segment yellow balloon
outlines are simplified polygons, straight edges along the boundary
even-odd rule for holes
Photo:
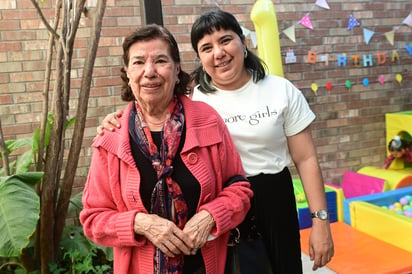
[[[318,90],[318,85],[316,83],[312,83],[311,86],[312,91],[316,93]]]
[[[401,83],[402,81],[402,75],[400,74],[396,74],[396,79],[398,83]]]
[[[268,67],[269,71],[268,73],[272,75],[283,76],[283,70],[280,46],[279,38],[279,34],[276,15],[275,8],[272,0],[257,0],[252,8],[250,16],[255,26],[258,48],[258,56],[264,61]]]

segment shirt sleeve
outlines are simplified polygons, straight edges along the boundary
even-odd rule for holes
[[[300,90],[295,87],[292,83],[286,80],[285,86],[288,103],[288,107],[285,113],[285,121],[284,128],[286,136],[291,136],[295,135],[303,130],[313,122],[316,117],[305,98]]]

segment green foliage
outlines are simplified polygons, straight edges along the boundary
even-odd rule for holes
[[[22,173],[28,171],[32,163],[33,153],[32,149],[25,151],[18,159],[13,161],[8,165],[10,165],[9,170],[10,174],[15,174]],[[20,149],[32,147],[33,142],[32,138],[24,138],[16,140],[10,140],[6,141],[6,147],[8,154],[9,154]],[[4,176],[5,172],[4,167],[0,169],[0,176]],[[0,159],[4,156],[0,153]]]
[[[0,273],[28,273],[20,262],[19,257],[24,249],[29,253],[33,253],[33,237],[40,215],[40,198],[33,187],[42,179],[44,172],[28,171],[32,168],[37,171],[36,154],[39,150],[40,138],[40,129],[36,129],[32,138],[24,138],[6,141],[6,147],[9,154],[19,150],[23,151],[9,166],[11,176],[5,176],[4,166],[0,171]],[[111,273],[113,257],[112,249],[98,246],[85,237],[78,217],[82,207],[81,198],[83,194],[79,193],[71,198],[68,212],[76,216],[78,225],[69,226],[65,227],[60,246],[59,259],[58,263],[49,265],[52,273]],[[46,128],[46,132],[44,140],[44,148],[47,149],[54,118],[52,113],[49,113]],[[76,118],[66,121],[66,127],[72,126]],[[40,271],[34,271],[29,274],[40,274]],[[0,154],[0,159],[4,156]]]
[[[35,129],[32,139],[28,137],[15,140],[6,140],[6,147],[8,154],[12,153],[19,150],[25,150],[15,161],[10,162],[9,173],[12,174],[17,174],[27,172],[32,166],[34,163],[34,169],[37,170],[36,154],[39,150],[40,144],[40,128]],[[48,114],[45,132],[44,148],[47,148],[50,138],[50,134],[54,119],[54,115],[50,112]],[[74,124],[75,118],[70,119],[72,120],[67,121],[66,125],[70,126]],[[0,176],[4,176],[5,172],[4,167],[0,171]],[[4,156],[0,153],[0,159]]]
[[[111,248],[104,248],[97,245],[84,236],[82,228],[79,226],[66,226],[63,237],[60,245],[61,249],[59,261],[59,264],[50,264],[50,269],[54,274],[61,273],[110,273],[112,269],[113,254]]]
[[[112,273],[113,252],[112,248],[104,247],[95,244],[84,235],[82,227],[79,225],[71,225],[65,227],[60,245],[60,256],[58,264],[50,264],[50,269],[53,274],[64,273]],[[79,213],[82,208],[81,197],[82,199],[82,193],[71,196],[68,213],[75,213],[77,219],[77,223],[80,223],[78,219]]]
[[[43,172],[28,172],[6,177],[0,177],[0,256],[7,257],[16,257],[20,255],[22,249],[26,247],[29,243],[29,239],[34,232],[39,219],[40,209],[40,200],[32,185],[39,182],[43,175]]]
[[[65,227],[60,245],[59,258],[58,263],[52,263],[48,266],[53,274],[66,273],[74,273],[78,274],[85,273],[112,273],[113,252],[112,248],[99,246],[92,242],[84,234],[81,225],[71,225]],[[16,253],[10,254],[6,254],[0,253],[0,257],[10,258],[7,260],[0,258],[0,273],[12,273],[17,274],[22,273],[26,273],[18,261],[17,257],[24,246],[31,253],[33,246],[30,237],[34,230],[38,220],[38,213],[36,220],[27,220],[27,216],[23,217],[20,215],[25,215],[29,210],[21,208],[18,210],[24,213],[18,214],[19,224],[26,223],[31,227],[31,232],[24,235],[20,235],[23,228],[15,226],[7,231],[14,231],[9,238],[18,239],[14,242],[20,243],[19,247],[14,249]],[[17,181],[17,178],[27,178],[27,183],[19,182],[25,185],[37,196],[32,187],[36,178],[40,178],[41,173],[33,173],[31,177],[26,174],[10,176],[14,178],[6,181]],[[81,200],[82,194],[81,192],[70,199],[69,213],[75,213],[78,222],[78,214],[82,208]],[[1,224],[0,225],[0,243],[1,249],[5,248],[10,245],[3,245],[3,238]],[[9,264],[10,272],[6,272],[2,267],[2,265]],[[32,272],[29,274],[40,274],[40,272]],[[3,192],[0,186],[0,193]],[[25,219],[25,223],[20,221]],[[3,198],[1,194],[0,200]],[[20,240],[24,240],[22,244]],[[32,197],[32,194],[27,195]],[[6,220],[4,221],[9,225]]]
[[[34,189],[34,185],[38,183],[42,179],[44,172],[29,171],[34,162],[35,156],[38,150],[40,141],[38,128],[32,138],[23,138],[15,140],[9,140],[5,142],[8,154],[20,150],[25,151],[15,160],[10,162],[9,169],[11,176],[5,176],[5,166],[0,171],[0,256],[7,257],[18,257],[21,253],[22,249],[28,246],[31,236],[35,231],[40,214],[40,200],[38,195]],[[53,115],[49,114],[46,132],[50,135],[50,130],[53,120]],[[48,135],[45,141],[48,145]],[[0,154],[0,158],[2,158],[3,154]]]

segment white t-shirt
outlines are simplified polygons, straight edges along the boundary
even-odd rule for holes
[[[315,118],[315,114],[311,110],[303,94],[287,79],[280,77],[269,75],[255,84],[252,79],[240,89],[228,91],[218,89],[213,93],[204,94],[195,86],[192,99],[205,102],[212,106],[221,116],[225,122],[230,132],[235,145],[240,155],[247,176],[252,176],[262,173],[274,174],[280,172],[292,162],[288,149],[286,137],[294,135],[306,128]]]

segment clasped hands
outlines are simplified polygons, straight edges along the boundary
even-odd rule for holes
[[[183,230],[178,227],[171,221],[154,214],[150,214],[140,213],[136,214],[134,222],[134,232],[138,235],[143,235],[155,246],[161,250],[167,257],[174,257],[181,254],[188,255],[194,255],[205,244],[210,233],[215,224],[215,222],[211,214],[207,210],[202,210],[187,221]]]

